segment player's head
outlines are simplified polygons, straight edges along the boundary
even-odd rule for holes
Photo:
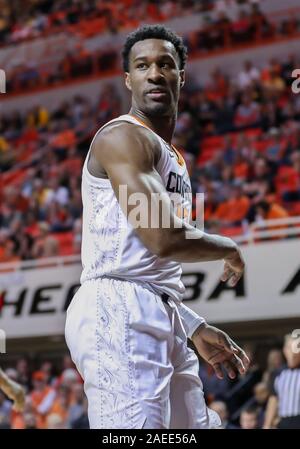
[[[123,66],[125,73],[125,82],[127,87],[132,93],[132,105],[149,117],[158,115],[171,116],[177,109],[179,92],[184,83],[184,68],[186,60],[186,49],[181,38],[170,30],[160,25],[154,25],[152,26],[144,26],[129,34],[124,45],[122,54],[123,58]]]

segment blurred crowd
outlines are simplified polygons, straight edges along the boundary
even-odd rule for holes
[[[45,107],[35,107],[23,117],[17,112],[0,119],[0,196],[0,262],[8,262],[66,254],[79,253],[81,241],[81,220],[82,206],[80,189],[81,185],[81,166],[92,137],[98,127],[121,113],[121,101],[112,85],[108,85],[103,90],[97,102],[93,103],[78,95],[71,101],[65,101],[50,114]]]
[[[218,412],[220,416],[224,429],[252,429],[284,427],[281,423],[287,423],[284,428],[292,428],[296,422],[299,429],[300,415],[300,352],[295,353],[291,345],[294,341],[289,334],[285,339],[282,352],[279,346],[271,348],[266,354],[265,347],[259,358],[257,350],[253,344],[245,344],[244,348],[251,359],[251,364],[247,373],[232,380],[225,374],[223,380],[217,378],[211,366],[201,362],[199,374],[203,383],[205,398],[210,408]],[[6,368],[5,372],[12,379],[20,383],[26,390],[25,410],[21,413],[13,411],[11,403],[0,390],[0,428],[27,429],[39,428],[62,429],[88,428],[87,409],[87,401],[84,393],[82,380],[75,368],[68,354],[62,358],[56,358],[53,362],[46,360],[39,362],[20,357],[14,365]],[[282,381],[285,377],[289,382],[287,391]],[[292,382],[289,376],[293,376]]]
[[[192,172],[193,191],[205,194],[205,215],[206,227],[211,230],[233,233],[235,228],[238,235],[247,232],[249,224],[266,219],[286,218],[290,215],[300,215],[300,185],[300,97],[292,92],[292,70],[300,64],[296,55],[290,55],[282,61],[272,58],[264,67],[257,67],[252,61],[246,61],[241,69],[233,76],[229,77],[218,67],[213,70],[206,85],[199,85],[193,74],[180,100],[180,111],[176,125],[174,144],[186,150],[186,158]]]
[[[2,391],[0,391],[0,429],[10,428],[13,429],[84,429],[89,428],[87,413],[87,401],[84,393],[82,380],[75,368],[69,356],[67,354],[63,359],[60,367],[49,361],[44,361],[34,371],[27,359],[21,358],[17,361],[16,366],[6,369],[6,373],[9,377],[22,385],[26,392],[25,407],[22,413],[16,412],[12,407],[12,403],[7,399]]]
[[[291,335],[286,335],[282,350],[276,347],[270,350],[264,359],[266,363],[259,364],[256,350],[254,345],[248,344],[244,348],[252,361],[248,372],[244,375],[240,375],[232,381],[226,375],[222,381],[217,378],[211,366],[207,364],[200,364],[200,376],[203,383],[206,400],[209,406],[219,414],[225,429],[240,429],[300,428],[300,352],[294,350],[293,345],[298,343],[299,349],[299,339],[295,340]]]
[[[300,30],[300,15],[295,14],[290,17],[284,16],[278,20],[269,20],[262,12],[257,2],[243,2],[239,3],[234,0],[220,0],[215,3],[214,9],[202,17],[198,29],[185,34],[183,38],[191,56],[196,57],[217,50],[235,47],[245,43],[261,42],[265,39],[269,39],[273,37],[292,35]],[[120,64],[119,49],[112,45],[90,51],[82,39],[73,49],[65,48],[65,54],[56,61],[36,61],[19,59],[15,61],[11,60],[7,62],[7,67],[2,67],[6,70],[7,86],[7,93],[16,93],[47,86],[52,86],[82,77],[97,76],[119,71]],[[170,13],[179,15],[197,7],[203,3],[190,1],[174,2],[138,2],[135,7],[142,8],[152,5],[161,8],[169,4]],[[120,7],[122,1],[115,4],[111,4],[111,7]],[[90,33],[93,27],[90,22],[87,27]],[[132,29],[140,24],[137,18],[137,23],[132,24]],[[165,13],[160,19],[165,21]],[[95,29],[99,32],[97,23]],[[82,6],[89,3],[82,2]],[[147,13],[145,17],[152,17]],[[127,15],[122,13],[122,18]],[[127,12],[131,8],[126,8]]]
[[[292,92],[292,71],[299,66],[299,58],[293,54],[280,60],[273,58],[263,66],[257,66],[251,61],[245,61],[239,72],[230,76],[218,66],[214,69],[205,85],[199,83],[194,73],[190,74],[188,83],[181,95],[178,118],[173,143],[184,153],[191,176],[194,193],[205,193],[205,225],[207,230],[233,236],[247,233],[252,224],[265,220],[300,215],[300,98]],[[44,105],[38,105],[25,113],[16,112],[0,116],[0,263],[79,253],[81,242],[81,212],[80,177],[82,164],[93,135],[103,124],[121,113],[121,100],[113,85],[106,84],[96,103],[79,95],[63,102],[51,113]],[[186,42],[191,53],[226,45],[228,32],[232,41],[238,43],[244,39],[252,40],[257,33],[257,25],[268,35],[272,30],[259,8],[258,1],[217,0],[204,2],[201,8],[215,14],[208,16],[200,32],[190,35]],[[32,17],[34,11],[38,14],[54,15],[60,11],[67,21],[68,10],[75,16],[79,10],[88,16],[99,6],[100,2],[38,0],[25,3],[29,9],[23,8],[22,14]],[[74,77],[89,73],[96,66],[92,56],[81,47],[76,54],[67,54],[56,72],[43,71],[43,84],[54,83],[70,75]],[[27,72],[19,67],[8,81],[9,90],[31,87],[42,74],[33,67]],[[199,1],[177,1],[175,11],[173,1],[158,2],[143,2],[145,8],[152,6],[175,15],[176,8],[199,8]],[[98,70],[112,70],[116,63],[116,55],[108,49],[103,53],[97,53]],[[12,11],[14,18],[21,5],[18,1],[9,3],[1,1],[5,7],[0,14],[9,17],[8,10]],[[117,2],[116,8],[140,8],[140,2]],[[194,197],[194,217],[202,206]],[[283,22],[279,30],[284,33]],[[101,1],[102,8],[107,4]]]
[[[46,34],[52,34],[62,30],[81,31],[90,35],[92,30],[96,34],[107,31],[115,33],[123,29],[138,26],[145,17],[151,22],[164,21],[173,17],[178,17],[183,15],[212,9],[217,2],[213,0],[204,0],[200,2],[196,0],[146,0],[142,2],[138,0],[118,0],[118,3],[107,0],[18,0],[0,0],[0,44],[4,45],[18,42]],[[234,3],[247,3],[242,0]],[[90,29],[86,31],[87,23]]]
[[[282,61],[273,58],[262,68],[247,60],[235,76],[228,76],[218,67],[211,73],[210,80],[206,85],[200,85],[192,75],[181,95],[178,119],[175,130],[174,143],[179,149],[183,149],[192,181],[194,193],[205,193],[205,223],[208,231],[232,235],[247,234],[250,225],[266,219],[284,218],[300,215],[300,97],[291,92],[292,70],[300,64],[296,55],[290,55]],[[37,106],[23,115],[19,111],[0,117],[0,167],[1,175],[0,196],[0,261],[5,262],[80,252],[81,218],[80,177],[82,164],[94,132],[107,121],[121,113],[121,100],[113,85],[107,84],[95,103],[81,96],[65,101],[51,113],[43,106]],[[194,211],[199,206],[195,202]]]

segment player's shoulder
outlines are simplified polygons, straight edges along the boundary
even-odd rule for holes
[[[120,119],[120,120],[109,123],[102,129],[98,132],[95,140],[99,142],[99,141],[116,142],[120,139],[123,144],[128,140],[129,141],[141,142],[143,144],[157,144],[157,138],[153,132],[149,129],[143,126],[127,121]]]
[[[102,152],[112,152],[116,153],[125,151],[131,154],[140,152],[141,151],[151,153],[158,161],[160,153],[160,145],[157,136],[152,131],[145,127],[123,120],[122,120],[109,123],[97,133],[93,144],[94,150],[98,148]]]

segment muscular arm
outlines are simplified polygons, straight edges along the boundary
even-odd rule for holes
[[[148,200],[145,208],[159,226],[151,228],[149,220],[147,226],[141,227],[135,227],[135,231],[143,243],[150,251],[158,256],[181,262],[189,262],[210,261],[222,259],[226,259],[223,281],[230,278],[233,286],[239,279],[243,270],[243,263],[237,246],[231,239],[215,235],[209,235],[193,227],[176,216],[170,199],[160,176],[155,168],[159,155],[159,149],[158,142],[149,130],[129,124],[119,123],[104,129],[96,138],[93,145],[88,169],[99,166],[103,168],[110,180],[121,207],[129,222],[134,225],[131,213],[137,204],[124,204],[118,190],[121,185],[126,186],[128,195],[141,194]],[[162,209],[168,215],[169,227],[162,227],[161,222]],[[159,194],[161,208],[158,207],[158,196],[152,194]],[[189,239],[185,238],[189,232]]]

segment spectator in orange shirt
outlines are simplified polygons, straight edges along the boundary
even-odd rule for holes
[[[20,257],[16,254],[16,243],[13,239],[7,238],[9,239],[6,239],[2,246],[0,248],[0,263],[7,263],[20,261]]]
[[[37,419],[33,404],[30,395],[26,395],[25,400],[24,409],[22,413],[12,410],[11,417],[11,429],[37,428],[36,423]]]
[[[285,87],[285,82],[283,78],[281,77],[280,73],[277,68],[272,67],[270,70],[268,79],[266,79],[263,83],[263,87],[267,90],[268,90],[270,94],[277,95],[283,92],[286,86]]]
[[[242,186],[237,183],[232,189],[230,199],[220,204],[211,218],[222,226],[227,227],[239,226],[248,213],[250,202],[249,198],[243,193]]]
[[[281,206],[279,204],[273,203],[272,204],[267,202],[268,201],[261,201],[256,205],[256,209],[259,216],[264,219],[267,220],[285,218],[289,216],[287,211]]]
[[[248,178],[249,172],[249,165],[246,159],[241,153],[237,152],[233,169],[235,179],[240,181],[244,181]]]
[[[261,201],[256,205],[256,209],[258,217],[257,218],[261,218],[265,220],[282,219],[287,218],[289,215],[287,211],[281,206],[278,204],[274,203],[270,203],[266,201]],[[267,226],[268,230],[272,230],[270,231],[277,230],[287,228],[288,225],[284,225],[280,224],[282,225],[271,225]],[[283,237],[285,236],[283,235],[278,237],[278,238]],[[277,238],[276,236],[275,239]]]
[[[45,428],[47,416],[53,405],[56,395],[56,393],[54,389],[46,384],[46,376],[44,372],[40,371],[35,371],[32,376],[34,388],[30,395],[35,412],[37,420],[37,428]]]
[[[65,151],[72,147],[76,144],[76,137],[73,129],[71,129],[69,124],[67,120],[64,120],[61,126],[61,128],[59,132],[54,136],[51,142],[51,144],[52,148],[56,151],[58,155],[63,156],[65,155]]]

